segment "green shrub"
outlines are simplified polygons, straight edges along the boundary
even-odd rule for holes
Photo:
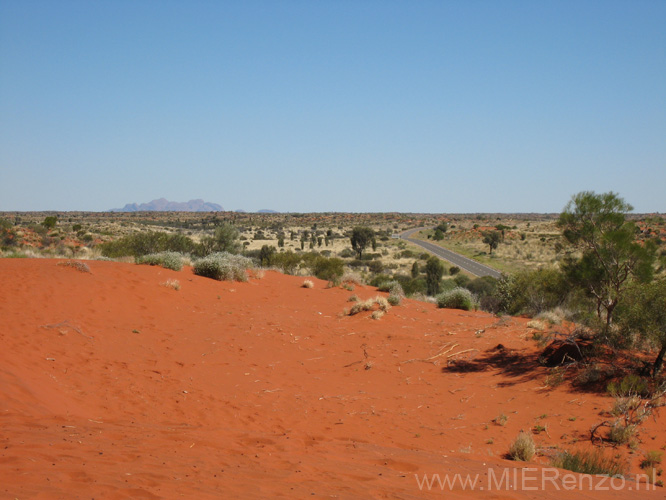
[[[339,281],[344,272],[344,260],[337,258],[329,258],[321,256],[317,256],[312,263],[310,267],[312,272],[317,278],[334,282]]]
[[[103,243],[100,247],[103,255],[107,257],[114,258],[129,256],[139,257],[162,252],[175,252],[188,253],[193,252],[197,249],[195,244],[188,236],[177,234],[171,235],[164,232],[147,231],[126,236],[114,241]]]
[[[553,461],[553,466],[563,469],[585,474],[594,475],[621,476],[625,474],[625,468],[624,464],[611,457],[606,456],[599,450],[596,449],[592,451],[579,451],[573,452],[565,451],[559,454]]]
[[[193,268],[195,274],[206,277],[222,281],[224,280],[247,281],[247,269],[251,268],[252,261],[245,257],[225,252],[217,252],[209,255],[195,262]]]
[[[281,269],[283,273],[291,275],[295,273],[298,267],[302,260],[301,256],[290,250],[289,251],[273,254],[272,259],[272,265],[276,267]]]
[[[395,280],[391,280],[387,281],[384,281],[378,284],[377,287],[379,291],[384,292],[390,292],[391,288],[397,285],[400,286],[399,282]]]
[[[477,305],[476,300],[472,293],[467,289],[458,287],[450,291],[439,294],[436,298],[438,307],[441,308],[468,310],[476,309]]]
[[[136,258],[136,264],[147,264],[153,266],[159,266],[176,271],[180,271],[183,266],[183,257],[180,253],[174,252],[161,252],[159,253],[151,254],[139,257]]]

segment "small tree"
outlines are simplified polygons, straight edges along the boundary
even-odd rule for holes
[[[414,261],[414,262],[411,269],[411,275],[413,279],[417,279],[419,277],[420,273],[420,271],[419,266],[417,261]]]
[[[351,238],[350,238],[353,250],[357,253],[358,259],[362,259],[362,254],[365,249],[368,245],[376,245],[375,240],[375,233],[371,228],[363,226],[360,226],[353,228]]]
[[[442,263],[438,258],[431,256],[427,261],[425,267],[427,291],[428,295],[435,296],[440,292],[440,283],[444,273],[444,267]]]
[[[502,233],[498,231],[485,231],[482,233],[483,239],[483,243],[489,245],[490,252],[488,253],[492,254],[492,251],[497,248],[502,239]]]
[[[56,225],[58,221],[58,220],[57,216],[47,216],[43,222],[42,221],[42,225],[48,229],[53,229]]]
[[[238,240],[239,240],[239,231],[232,225],[228,223],[223,223],[215,229],[214,235],[203,239],[202,244],[206,249],[206,253],[217,252],[227,252],[232,254],[236,254],[240,253],[242,247]]]
[[[276,252],[275,247],[267,245],[263,245],[259,253],[259,260],[260,266],[264,267],[268,267],[272,265],[273,258]]]
[[[582,255],[568,257],[562,266],[571,283],[584,289],[596,302],[597,315],[600,319],[605,316],[606,327],[612,323],[613,311],[620,301],[626,286],[634,279],[648,283],[652,277],[656,248],[650,240],[641,245],[636,240],[636,229],[633,223],[626,221],[626,216],[633,208],[616,194],[611,192],[598,195],[593,192],[585,191],[573,196],[559,217],[558,225],[566,242]]]

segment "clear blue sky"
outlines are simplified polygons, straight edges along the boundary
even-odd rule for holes
[[[578,190],[616,191],[639,212],[666,212],[666,0],[591,1],[427,0],[265,0],[176,0],[0,0],[0,210],[103,210],[162,197],[179,202],[199,197],[231,209],[292,211],[509,212],[558,212]]]

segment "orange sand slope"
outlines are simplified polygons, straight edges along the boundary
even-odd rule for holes
[[[0,340],[2,344],[0,368],[0,497],[13,499],[40,498],[397,498],[631,498],[639,487],[644,498],[663,498],[664,490],[627,480],[624,484],[583,481],[583,491],[570,490],[542,456],[529,465],[503,459],[518,431],[546,424],[548,431],[533,436],[541,449],[571,448],[578,439],[587,446],[590,425],[600,421],[599,412],[611,406],[610,398],[592,393],[575,393],[566,383],[556,389],[543,388],[546,372],[536,364],[537,352],[522,319],[508,318],[502,321],[486,313],[436,309],[433,305],[407,300],[376,321],[367,312],[352,316],[341,315],[353,292],[363,299],[377,295],[375,289],[359,286],[352,292],[317,281],[312,289],[301,288],[303,279],[271,272],[247,283],[218,282],[193,275],[189,268],[176,272],[154,267],[107,262],[89,262],[90,274],[44,259],[0,259]],[[666,443],[659,421],[650,421],[641,432],[645,449],[658,449]],[[462,487],[455,475],[477,481],[475,488]],[[465,371],[449,364],[455,359],[469,360]],[[454,482],[453,486],[433,482],[433,473]],[[508,418],[505,427],[491,421],[503,412]],[[162,285],[169,279],[178,279],[180,291]],[[632,458],[632,472],[637,472],[638,455]]]

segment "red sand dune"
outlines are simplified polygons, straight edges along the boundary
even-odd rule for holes
[[[568,491],[559,479],[546,481],[548,459],[542,456],[526,465],[502,458],[519,431],[547,424],[548,432],[533,436],[541,448],[589,446],[589,427],[602,419],[599,412],[610,407],[610,398],[594,393],[576,392],[566,383],[554,389],[543,388],[547,372],[536,364],[537,351],[522,318],[500,320],[486,313],[436,309],[433,305],[407,300],[376,321],[365,312],[351,317],[341,315],[352,292],[316,280],[314,289],[301,288],[302,279],[272,272],[246,283],[218,282],[192,275],[191,268],[176,272],[154,267],[108,262],[89,262],[91,274],[57,264],[57,260],[0,259],[0,339],[3,345],[0,366],[0,497],[13,499],[303,498],[631,498],[639,485],[630,480],[621,487],[600,484],[598,490]],[[418,478],[431,474],[480,474],[476,488],[419,488]],[[666,435],[658,419],[641,427],[642,450],[657,450],[666,444]],[[446,367],[451,359],[468,359],[473,370],[458,372]],[[664,498],[664,489],[640,486],[644,498]],[[354,292],[363,299],[377,295],[373,288],[357,286]],[[160,285],[168,279],[179,279],[180,291]],[[504,427],[491,421],[502,412],[509,418]],[[640,455],[629,456],[632,471],[637,474]]]

